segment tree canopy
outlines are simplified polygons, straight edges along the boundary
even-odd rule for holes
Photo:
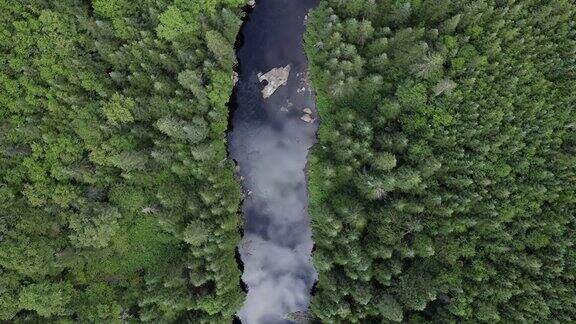
[[[326,0],[309,16],[306,43],[321,120],[318,145],[312,150],[310,164],[310,207],[316,248],[313,259],[319,274],[318,288],[310,307],[314,315],[326,323],[372,322],[378,320],[417,322],[568,322],[576,320],[576,254],[575,250],[576,168],[576,72],[576,7],[572,1],[510,0],[376,0]]]
[[[230,320],[242,302],[244,294],[239,287],[240,272],[235,260],[235,247],[239,239],[237,212],[240,199],[239,187],[233,175],[234,164],[226,158],[224,134],[228,117],[227,103],[232,91],[233,46],[240,24],[242,0],[184,1],[66,0],[62,1],[2,1],[0,5],[0,217],[0,321],[118,323],[122,321],[183,322],[197,323]]]

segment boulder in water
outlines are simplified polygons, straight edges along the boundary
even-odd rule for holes
[[[311,123],[314,122],[315,118],[314,120],[311,115],[307,114],[304,114],[300,119],[307,123]]]
[[[262,91],[263,98],[267,98],[271,96],[279,87],[287,84],[288,79],[291,67],[288,64],[287,66],[278,68],[274,68],[266,73],[264,74],[258,73],[259,82],[266,81],[269,82]]]

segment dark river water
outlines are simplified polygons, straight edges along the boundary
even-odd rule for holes
[[[229,153],[239,166],[238,176],[241,180],[245,199],[243,204],[244,236],[239,248],[244,267],[242,279],[248,289],[247,299],[238,314],[243,324],[264,324],[289,323],[284,318],[287,313],[308,309],[311,289],[316,279],[316,274],[310,259],[313,244],[307,207],[308,202],[305,172],[308,151],[315,141],[317,118],[313,95],[307,81],[307,62],[303,48],[303,38],[305,18],[309,10],[318,4],[318,0],[259,0],[241,31],[243,42],[237,53],[239,64],[239,78],[236,88],[235,105],[232,120],[232,130],[229,134]],[[267,82],[258,83],[258,74],[290,65],[290,72],[287,84],[282,86],[269,98],[264,99],[261,92]],[[308,122],[302,120],[306,107],[312,111]]]

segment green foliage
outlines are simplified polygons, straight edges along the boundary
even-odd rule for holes
[[[118,221],[122,216],[115,207],[102,207],[101,208],[97,208],[90,212],[89,215],[79,214],[72,214],[69,218],[69,228],[74,232],[70,235],[70,239],[73,244],[78,247],[86,247],[103,248],[107,246],[110,240],[120,228]]]
[[[95,283],[86,288],[85,293],[81,294],[78,299],[73,302],[77,304],[76,307],[81,317],[88,321],[93,322],[103,321],[114,322],[118,320],[118,315],[122,313],[122,306],[115,301],[116,297],[114,288],[107,284],[103,283]]]
[[[208,234],[206,229],[204,225],[199,221],[194,221],[188,224],[183,234],[184,238],[184,241],[193,246],[197,247],[201,245],[206,242],[208,238]]]
[[[163,39],[170,41],[174,41],[180,37],[188,36],[191,37],[198,30],[198,22],[194,19],[186,19],[181,10],[176,6],[171,6],[159,16],[160,23],[157,29],[158,36]]]
[[[124,16],[129,9],[130,5],[129,1],[123,0],[92,0],[92,6],[95,12],[102,17],[111,19],[114,18],[120,18]]]
[[[179,242],[171,235],[162,231],[158,224],[156,218],[149,216],[145,216],[132,223],[122,224],[124,231],[116,233],[110,240],[110,247],[101,253],[93,256],[87,263],[91,268],[97,269],[97,274],[104,275],[117,275],[122,274],[127,275],[143,269],[148,269],[152,271],[163,267],[165,262],[169,262],[181,253],[176,245]]]
[[[114,93],[109,101],[104,104],[102,108],[104,115],[109,122],[113,124],[122,123],[126,123],[134,121],[132,113],[135,107],[135,101],[131,98],[127,98],[118,93]]]
[[[56,315],[66,315],[66,306],[71,301],[73,288],[67,283],[40,283],[38,284],[33,284],[23,287],[19,295],[19,306],[23,309],[35,311],[42,317],[50,317]]]
[[[205,139],[208,134],[207,122],[201,117],[194,117],[190,122],[168,117],[166,117],[159,120],[156,124],[157,128],[163,133],[178,140],[187,140],[194,144],[198,143]]]
[[[211,51],[218,61],[223,67],[227,67],[233,65],[235,61],[235,53],[232,47],[229,46],[229,41],[226,39],[217,31],[209,30],[211,31],[206,32],[205,38],[207,47]]]
[[[306,49],[311,65],[311,74],[321,117],[319,141],[310,156],[310,209],[316,248],[313,261],[319,273],[318,293],[313,297],[311,311],[325,323],[368,323],[384,321],[426,322],[571,322],[576,320],[574,235],[576,202],[575,122],[576,64],[576,7],[572,1],[423,0],[389,1],[353,1],[325,0],[309,15]]]
[[[396,157],[392,154],[387,152],[383,152],[376,155],[373,162],[374,167],[378,169],[383,171],[387,171],[392,169],[396,166],[397,162]]]
[[[400,305],[394,298],[388,295],[385,295],[380,298],[376,306],[380,314],[385,318],[389,320],[394,322],[398,322],[402,321],[403,317],[402,307]]]
[[[240,25],[242,0],[178,1],[73,0],[65,1],[0,2],[0,191],[0,322],[77,322],[86,323],[155,322],[229,322],[243,300],[234,252],[239,239],[237,211],[240,200],[239,187],[233,175],[233,163],[226,162],[225,133],[228,114],[227,103],[232,92],[233,44]]]

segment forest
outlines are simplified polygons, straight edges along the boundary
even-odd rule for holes
[[[236,244],[240,240],[238,210],[240,191],[233,174],[234,164],[227,159],[224,135],[228,122],[228,105],[233,86],[232,71],[235,60],[233,46],[241,23],[243,0],[186,1],[150,0],[133,1],[123,0],[23,0],[19,1],[0,1],[0,208],[0,321],[47,323],[191,322],[230,322],[245,297],[239,285],[240,271],[235,259]]]
[[[576,218],[576,4],[569,0],[326,0],[309,16],[306,43],[321,121],[319,141],[310,156],[310,206],[315,244],[314,264],[320,276],[311,307],[311,313],[324,323],[427,322],[450,323],[486,322],[529,323],[568,323],[576,320]]]
[[[576,56],[576,3],[572,0],[324,0],[308,15],[305,45],[320,118],[319,140],[310,153],[308,166],[311,223],[315,245],[313,259],[318,278],[308,316],[321,323],[449,322],[566,323],[576,321]],[[236,53],[234,47],[243,17],[245,0],[21,0],[0,2],[0,301],[0,322],[15,323],[230,323],[244,301],[236,255],[242,227],[240,187],[226,149]]]

